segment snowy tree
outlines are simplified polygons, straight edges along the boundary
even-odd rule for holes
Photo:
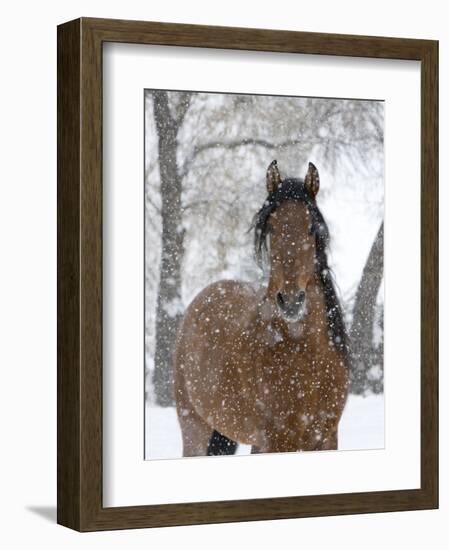
[[[184,231],[181,224],[181,202],[182,182],[177,163],[178,133],[190,103],[191,94],[178,95],[179,100],[171,111],[168,96],[166,91],[153,91],[154,116],[158,137],[158,154],[159,162],[161,207],[160,211],[162,227],[161,240],[160,280],[157,300],[155,366],[153,382],[157,391],[159,405],[166,406],[172,404],[171,387],[171,355],[177,329],[182,312],[181,295],[181,265],[183,254],[183,243]]]
[[[377,343],[374,334],[376,327],[376,315],[379,311],[376,307],[379,290],[383,276],[383,222],[382,222],[372,246],[363,270],[362,276],[357,289],[353,311],[353,318],[350,331],[351,355],[351,392],[358,394],[363,394],[369,389],[374,389],[376,393],[383,390],[383,360],[379,360],[378,348],[383,345],[383,335]],[[383,330],[383,307],[382,310],[382,317],[380,321]]]

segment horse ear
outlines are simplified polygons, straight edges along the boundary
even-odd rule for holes
[[[277,190],[281,182],[280,173],[277,164],[277,160],[273,160],[268,167],[266,175],[266,182],[267,190],[269,194]]]
[[[313,163],[309,162],[308,169],[307,173],[304,180],[304,185],[307,191],[313,199],[315,198],[319,190],[320,183],[319,174],[317,169]]]

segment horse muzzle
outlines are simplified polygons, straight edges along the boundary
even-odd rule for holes
[[[294,322],[301,321],[306,314],[306,292],[302,290],[294,293],[286,293],[278,292],[276,296],[276,303],[280,314],[283,319],[288,322]]]

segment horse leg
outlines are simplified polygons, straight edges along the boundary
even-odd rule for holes
[[[175,369],[175,390],[177,413],[182,435],[184,457],[223,455],[235,454],[237,444],[233,441],[212,428],[209,424],[205,422],[195,410],[190,401],[184,382],[184,377],[179,369]]]
[[[199,417],[197,413],[191,409],[183,408],[179,420],[181,428],[183,445],[183,457],[206,456],[208,453],[208,448],[211,435],[211,427]]]
[[[191,403],[189,397],[185,384],[184,377],[181,369],[175,367],[175,393],[177,413],[179,423],[181,431],[183,447],[183,457],[205,456],[207,452],[210,437],[212,429],[197,413]]]
[[[332,431],[328,432],[326,436],[319,442],[314,450],[338,450],[338,433],[337,429]]]
[[[183,448],[183,457],[203,456],[230,455],[235,454],[237,446],[236,442],[228,438],[217,431],[212,429],[197,413],[190,408],[188,409],[184,408],[178,416],[182,432]]]
[[[226,455],[231,455],[235,454],[237,447],[237,443],[215,430],[214,430],[210,438],[207,450],[207,456]]]
[[[329,434],[324,441],[321,450],[338,450],[338,432],[336,431],[334,432]]]
[[[319,450],[338,450],[338,423],[335,423],[335,421],[326,421],[323,427],[323,434],[324,436],[321,442],[321,446],[320,446]]]

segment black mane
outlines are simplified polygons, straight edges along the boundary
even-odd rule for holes
[[[255,251],[257,260],[260,266],[267,253],[267,236],[269,232],[269,219],[271,214],[283,203],[288,200],[295,200],[304,203],[307,207],[312,219],[312,230],[316,240],[316,272],[319,276],[324,293],[328,322],[328,326],[334,346],[344,353],[346,358],[348,357],[348,339],[341,308],[335,289],[332,273],[328,265],[327,254],[327,249],[329,241],[329,232],[328,227],[314,199],[310,196],[305,187],[303,179],[291,178],[285,178],[277,189],[269,194],[262,207],[256,215],[253,224],[255,231]]]

